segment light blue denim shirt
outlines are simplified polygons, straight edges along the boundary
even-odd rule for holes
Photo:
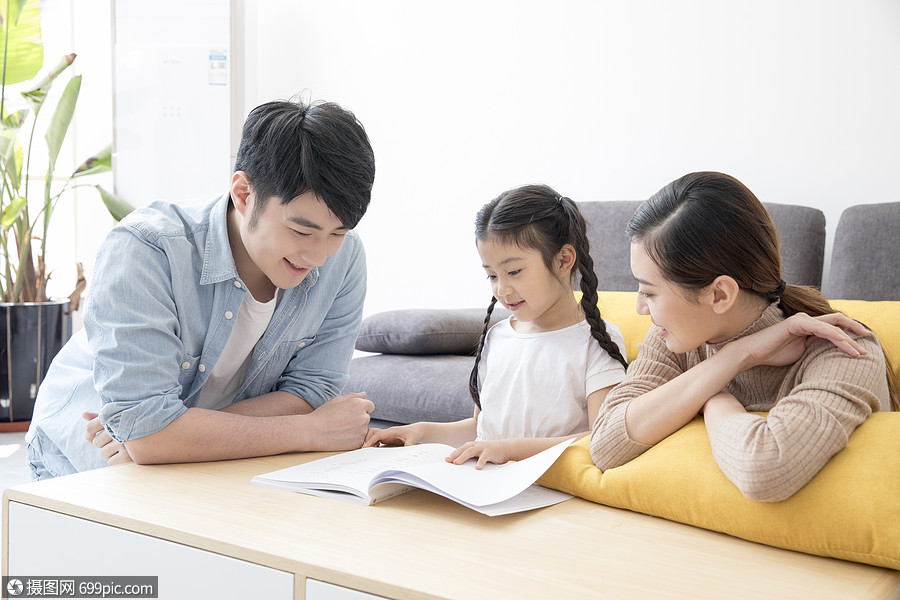
[[[96,448],[86,441],[82,411],[98,412],[105,429],[119,442],[156,433],[197,403],[202,388],[226,344],[247,289],[238,275],[229,244],[225,218],[231,197],[227,195],[185,206],[159,202],[133,212],[112,230],[99,251],[84,316],[84,328],[68,342],[54,360],[39,391],[32,423],[26,437],[35,476],[57,476],[107,465]],[[338,251],[322,267],[311,270],[299,286],[284,292],[268,327],[252,353],[246,377],[233,402],[275,391],[290,392],[316,407],[342,392],[359,329],[366,287],[365,253],[359,237],[351,230]]]

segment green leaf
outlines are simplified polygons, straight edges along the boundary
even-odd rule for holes
[[[51,198],[51,184],[59,152],[68,129],[76,106],[82,80],[81,76],[74,76],[69,80],[58,103],[55,111],[45,134],[48,150],[48,170],[45,178],[43,211],[44,235],[46,234],[54,208]]]
[[[118,221],[122,219],[135,209],[126,201],[99,185],[95,185],[96,188],[100,194],[103,201],[111,215]]]
[[[16,130],[10,129],[0,129],[0,166],[4,175],[9,181],[11,189],[15,192],[19,189],[21,182],[21,174],[24,160],[22,148],[17,139]]]
[[[18,22],[18,20],[23,8],[27,2],[27,0],[13,0],[9,7],[10,11],[10,17],[9,15],[10,22],[14,24]],[[0,9],[0,13],[2,13],[2,9]],[[1,8],[6,8],[5,6]]]
[[[0,168],[8,180],[13,191],[17,191],[20,185],[23,162],[23,152],[18,140],[18,133],[28,114],[28,109],[23,109],[9,115],[4,109],[0,126]]]
[[[6,15],[7,1],[0,2],[0,18],[2,25],[0,32],[0,65],[3,65],[3,86],[33,79],[42,66],[44,60],[39,13],[39,0],[16,0],[10,4],[10,14]]]
[[[20,197],[16,197],[3,211],[2,216],[0,219],[0,227],[7,229],[14,223],[27,204],[26,198]]]
[[[4,110],[2,121],[0,121],[0,128],[5,129],[16,130],[20,129],[28,115],[29,111],[28,109],[22,109],[10,114]]]
[[[80,90],[82,79],[80,75],[70,79],[58,103],[54,114],[45,134],[45,138],[47,142],[49,157],[48,174],[52,176],[60,148],[67,132],[74,112]]]
[[[48,94],[54,80],[74,62],[76,54],[69,54],[63,56],[54,67],[39,80],[26,90],[20,92],[23,97],[29,104],[36,115],[40,110]]]
[[[111,157],[111,145],[108,146],[96,153],[81,164],[72,175],[73,178],[88,175],[110,171],[112,170]]]

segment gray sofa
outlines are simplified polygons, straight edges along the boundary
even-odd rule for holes
[[[834,236],[828,281],[824,291],[829,298],[880,301],[900,299],[900,202],[856,205],[848,208],[841,214]]]
[[[445,422],[471,417],[474,406],[468,392],[468,377],[473,365],[473,355],[486,310],[486,305],[482,307],[449,310],[427,309],[389,311],[369,316],[364,321],[356,346],[358,350],[377,354],[355,358],[351,362],[347,391],[365,391],[374,404],[373,426],[380,427],[426,420]],[[592,256],[599,279],[599,289],[606,291],[634,291],[636,286],[630,270],[630,242],[624,228],[640,201],[612,201],[608,202],[585,202],[580,205],[588,225]],[[825,216],[819,209],[801,206],[765,203],[780,233],[784,277],[788,283],[821,286],[825,243]],[[506,311],[497,309],[492,322],[509,316]]]

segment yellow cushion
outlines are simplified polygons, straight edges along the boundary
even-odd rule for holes
[[[832,458],[813,480],[789,499],[773,504],[746,499],[723,474],[714,461],[703,421],[698,418],[625,465],[602,472],[592,464],[587,437],[569,447],[538,483],[602,504],[648,514],[720,532],[767,545],[900,570],[900,413],[875,413],[852,434],[847,447]]]
[[[790,499],[772,504],[748,500],[729,482],[714,461],[702,417],[696,419],[631,462],[603,473],[592,464],[587,437],[570,446],[538,483],[597,502],[710,529],[768,545],[896,569],[900,568],[900,413],[875,413],[853,433],[846,448],[836,455],[814,479]],[[834,308],[866,324],[878,337],[895,369],[900,369],[900,302],[832,301]],[[633,360],[650,324],[650,318],[635,314],[636,292],[600,292],[599,304],[602,316],[616,324],[625,336],[629,362]]]
[[[900,301],[831,300],[831,304],[833,308],[842,312],[848,316],[863,323],[877,336],[894,371],[900,378]]]
[[[620,330],[625,338],[627,354],[626,359],[630,362],[636,358],[638,351],[637,347],[643,340],[652,323],[650,317],[637,314],[636,309],[637,292],[604,291],[599,293],[598,305],[602,318],[615,324]]]

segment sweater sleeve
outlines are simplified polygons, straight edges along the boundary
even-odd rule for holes
[[[686,362],[683,355],[675,355],[668,350],[659,334],[659,328],[653,325],[648,332],[643,343],[639,347],[638,357],[629,365],[625,380],[610,391],[600,408],[597,419],[592,428],[590,444],[592,459],[597,467],[604,470],[624,464],[638,456],[652,446],[630,439],[626,426],[625,416],[631,400],[659,387],[686,371]]]
[[[713,457],[726,476],[750,499],[762,501],[779,501],[790,497],[812,479],[831,457],[846,446],[849,436],[873,411],[890,410],[884,355],[876,339],[872,335],[858,339],[868,354],[854,358],[844,353],[825,340],[816,340],[798,364],[793,388],[770,409],[767,418],[747,413],[734,415],[725,420],[714,435]]]

